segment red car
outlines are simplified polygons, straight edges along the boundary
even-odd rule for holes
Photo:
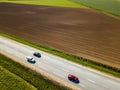
[[[79,83],[79,81],[78,77],[75,76],[71,74],[69,74],[68,77],[69,80],[76,83]]]

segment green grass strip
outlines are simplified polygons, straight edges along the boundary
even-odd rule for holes
[[[27,82],[23,80],[23,79],[12,73],[0,66],[0,90],[38,90],[36,88],[31,85]]]
[[[67,53],[56,50],[48,47],[43,46],[33,42],[31,42],[27,40],[23,39],[19,37],[14,36],[9,34],[4,33],[0,33],[0,35],[4,36],[5,37],[9,38],[16,41],[27,45],[38,49],[44,51],[48,53],[50,53],[57,56],[61,57],[73,62],[84,65],[85,66],[90,67],[103,72],[107,73],[120,78],[120,70],[117,68],[110,66],[109,66],[99,63],[93,61],[82,57],[78,57],[73,55],[71,55]]]
[[[71,90],[67,88],[63,86],[62,86],[59,84],[53,81],[52,81],[45,77],[40,74],[36,73],[38,72],[33,71],[28,68],[27,68],[16,62],[15,62],[9,58],[5,57],[4,55],[0,54],[0,67],[1,65],[4,69],[8,70],[6,73],[6,70],[3,74],[1,67],[0,68],[0,87],[5,87],[4,88],[4,90],[36,90],[34,89],[37,88],[39,90]],[[28,87],[27,83],[26,86],[27,88],[25,88],[24,84],[19,80],[18,82],[17,78],[18,79],[19,76],[21,78],[30,84],[35,87],[35,88],[31,87],[28,88]],[[13,76],[15,78],[10,78]],[[17,75],[18,77],[16,77]],[[1,90],[1,88],[0,89]]]
[[[72,2],[68,0],[0,0],[0,1],[5,2],[13,3],[24,4],[28,4],[37,5],[41,5],[54,6],[66,7],[79,8],[87,8],[87,7],[74,2]]]

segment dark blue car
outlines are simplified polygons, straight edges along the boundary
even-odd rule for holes
[[[39,58],[41,57],[41,54],[38,52],[34,52],[33,55]]]

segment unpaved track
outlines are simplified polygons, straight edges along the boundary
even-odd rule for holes
[[[95,61],[107,64],[116,67],[120,68],[120,20],[110,16],[106,15],[94,10],[90,9],[74,9],[70,8],[52,7],[41,6],[29,5],[22,5],[14,4],[0,3],[0,32],[6,32],[14,35],[19,36],[28,40],[36,42],[42,45],[44,45],[50,47],[73,54],[77,56],[80,56],[91,59]]]

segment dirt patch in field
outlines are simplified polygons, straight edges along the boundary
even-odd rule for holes
[[[113,17],[106,15],[94,10],[90,9],[76,9],[70,8],[54,7],[42,6],[28,5],[24,5],[4,3],[0,3],[0,32],[6,32],[14,35],[19,36],[28,40],[36,42],[42,45],[54,48],[59,50],[64,51],[77,56],[80,56],[91,59],[98,62],[105,63],[105,64],[120,68],[120,19],[117,19]]]

